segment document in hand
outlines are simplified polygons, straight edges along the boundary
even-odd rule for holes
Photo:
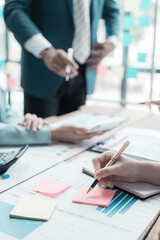
[[[57,202],[52,200],[37,199],[37,198],[24,197],[20,199],[18,203],[13,209],[10,213],[10,217],[13,218],[28,219],[33,220],[48,221],[53,211],[56,206]]]
[[[79,113],[79,114],[71,116],[62,120],[52,124],[52,127],[59,127],[65,125],[70,125],[78,127],[86,128],[89,130],[87,134],[99,131],[104,131],[112,129],[116,127],[127,120],[127,119],[123,117],[111,116],[94,114],[86,113]]]
[[[103,189],[99,188],[96,188],[92,189],[87,195],[88,187],[83,187],[80,191],[75,197],[72,201],[74,203],[78,203],[91,205],[104,207],[108,207],[112,199],[113,198],[116,191],[112,190]]]

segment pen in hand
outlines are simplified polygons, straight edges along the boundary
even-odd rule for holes
[[[128,146],[130,143],[128,140],[127,142],[125,142],[119,150],[119,152],[118,150],[110,160],[106,166],[107,167],[111,166],[116,163],[121,155]],[[87,194],[98,184],[99,180],[97,179],[96,179],[89,188],[86,194]]]
[[[69,81],[70,77],[71,70],[71,66],[69,65],[67,65],[66,68],[66,76],[65,80],[68,81]],[[74,49],[70,48],[68,50],[68,58],[69,60],[73,60],[73,50]]]

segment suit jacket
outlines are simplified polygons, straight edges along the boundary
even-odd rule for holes
[[[6,0],[4,12],[5,21],[8,27],[14,34],[16,38],[22,47],[27,40],[36,34],[41,33],[45,36],[55,48],[67,50],[72,44],[74,33],[74,19],[73,4],[72,0]],[[41,59],[38,59],[23,49],[22,52],[22,86],[26,92],[34,96],[45,99],[49,98],[55,94],[59,89],[63,79],[47,69]],[[103,18],[106,23],[106,31],[108,36],[113,35],[118,35],[119,11],[117,6],[114,0],[92,0],[90,13],[91,17],[91,42],[97,42],[97,28],[99,19]],[[92,94],[95,87],[96,69],[91,71],[86,71],[86,88],[88,94]]]
[[[47,144],[51,143],[51,132],[49,128],[41,128],[43,129],[34,133],[32,131],[28,131],[23,127],[17,124],[21,121],[21,120],[18,114],[11,109],[6,103],[5,91],[3,91],[0,87],[0,146],[3,145],[14,145],[33,144]]]

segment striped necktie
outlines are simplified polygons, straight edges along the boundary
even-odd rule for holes
[[[73,41],[74,57],[77,62],[81,64],[85,63],[90,54],[91,48],[91,38],[90,19],[90,4],[91,0],[73,0],[74,12],[75,25],[75,29]]]

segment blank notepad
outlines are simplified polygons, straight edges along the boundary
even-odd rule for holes
[[[18,204],[14,207],[10,213],[10,217],[13,218],[29,219],[32,220],[48,221],[53,211],[56,206],[57,202],[52,200],[46,200],[34,198],[26,197],[24,197],[19,200]]]
[[[36,192],[49,196],[53,197],[61,193],[65,190],[70,187],[70,185],[72,184],[68,183],[57,181],[50,179],[45,179],[43,180],[37,184],[32,187],[31,188],[32,191]]]
[[[87,195],[88,187],[83,187],[80,191],[72,201],[73,203],[77,203],[93,205],[97,206],[108,207],[116,191],[112,190],[97,188],[92,189]]]

